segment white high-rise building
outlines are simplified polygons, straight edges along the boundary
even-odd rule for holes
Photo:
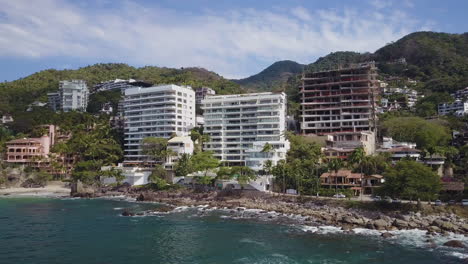
[[[141,142],[143,138],[152,137],[168,138],[175,133],[178,136],[186,136],[195,125],[195,93],[190,86],[164,85],[145,88],[140,87],[130,88],[125,90],[124,106],[124,135],[125,163],[140,163],[147,160],[147,157],[142,153]]]
[[[457,116],[463,116],[468,114],[468,101],[456,100],[455,102],[451,103],[442,103],[438,105],[438,114],[441,115],[446,115],[453,114]]]
[[[86,111],[88,103],[89,97],[89,92],[85,80],[73,80],[69,81],[59,81],[59,91],[55,93],[48,93],[49,106],[53,111],[57,111],[61,110],[65,112],[74,111]]]
[[[272,160],[274,166],[278,160],[285,159],[289,146],[289,141],[285,139],[286,123],[286,95],[283,93],[254,93],[250,94],[210,96],[202,100],[202,107],[205,121],[204,132],[210,136],[210,141],[205,144],[205,151],[212,151],[216,157],[229,166],[240,165],[245,165],[257,170],[261,170],[264,162],[267,160]],[[272,150],[268,152],[262,151],[266,143],[272,145]]]

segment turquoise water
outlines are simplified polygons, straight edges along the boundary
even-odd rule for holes
[[[156,216],[134,217],[125,217],[119,216],[123,208],[130,208],[135,211],[149,210],[157,205],[108,200],[70,200],[35,198],[0,198],[0,263],[86,263],[107,264],[130,263],[321,263],[325,264],[336,263],[463,263],[462,257],[467,256],[465,251],[455,251],[440,247],[434,250],[421,246],[410,239],[415,237],[410,234],[408,243],[384,240],[377,236],[365,235],[348,235],[337,233],[321,234],[305,232],[298,226],[281,225],[269,222],[258,222],[251,220],[236,220],[220,217],[219,213],[213,213],[204,217],[195,216],[193,210]]]

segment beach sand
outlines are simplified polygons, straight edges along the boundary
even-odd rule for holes
[[[64,197],[70,195],[70,189],[66,183],[61,182],[57,181],[58,182],[49,182],[48,185],[42,188],[25,188],[19,187],[0,189],[0,196],[28,196],[51,197]]]

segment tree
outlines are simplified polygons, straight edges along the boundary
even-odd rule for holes
[[[152,172],[149,176],[148,179],[151,183],[155,184],[158,190],[163,189],[166,185],[167,187],[167,183],[165,179],[167,175],[166,169],[161,165],[159,164],[155,166]]]
[[[441,189],[441,183],[440,179],[436,173],[432,171],[432,169],[418,162],[410,160],[401,160],[394,167],[390,167],[385,173],[385,181],[381,189],[381,192],[387,195],[394,197],[413,200],[413,199],[432,200],[436,199]]]
[[[282,160],[278,161],[277,165],[273,167],[272,171],[273,175],[275,178],[275,182],[282,182],[282,192],[285,193],[286,191],[286,170],[287,172],[286,162],[285,160]]]
[[[192,162],[194,170],[195,171],[204,171],[204,176],[207,176],[208,170],[216,168],[219,164],[219,160],[213,157],[213,156],[212,152],[208,151],[206,152],[199,152],[192,156]]]
[[[182,154],[176,163],[174,168],[176,177],[177,176],[186,176],[191,173],[193,172],[193,168],[191,156],[190,154],[185,153],[183,154]]]
[[[147,155],[148,157],[158,161],[166,160],[165,159],[168,155],[167,149],[168,141],[167,139],[163,138],[149,137],[145,137],[142,141],[141,145],[143,154]]]
[[[270,153],[270,152],[274,151],[274,149],[272,145],[267,142],[268,143],[265,143],[263,147],[262,152],[266,153]]]
[[[225,167],[223,166],[219,168],[217,172],[217,179],[222,179],[226,180],[227,179],[231,179],[233,175],[232,172],[232,168],[230,167]]]
[[[266,175],[270,175],[272,172],[273,167],[273,163],[272,160],[266,160],[263,164],[263,170]]]
[[[329,159],[327,164],[328,170],[335,173],[335,176],[336,176],[339,170],[343,167],[343,163],[341,159],[337,158],[333,158]],[[335,191],[337,191],[337,177],[335,177],[335,187]],[[329,181],[328,180],[330,189],[331,187],[331,183],[330,178],[331,174],[330,172]]]
[[[106,170],[102,172],[103,176],[109,178],[114,178],[118,185],[119,184],[120,186],[121,182],[125,179],[125,177],[120,169],[116,169],[115,167],[112,167],[108,170]]]
[[[80,181],[86,184],[100,184],[100,177],[102,174],[101,169],[102,165],[102,161],[100,160],[90,160],[86,161],[81,161],[76,164],[72,172],[72,178],[75,182],[79,180]]]
[[[234,178],[237,178],[237,182],[238,180],[239,184],[244,185],[248,183],[253,180],[255,180],[257,176],[256,175],[255,171],[250,168],[246,166],[235,166],[231,168],[231,173]]]

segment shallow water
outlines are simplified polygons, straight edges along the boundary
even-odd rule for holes
[[[155,204],[137,203],[99,199],[90,200],[78,199],[12,198],[0,199],[0,263],[110,263],[115,264],[124,263],[327,263],[462,263],[468,255],[467,251],[450,249],[441,246],[434,249],[428,248],[422,231],[409,231],[396,233],[397,237],[387,240],[380,238],[379,234],[368,230],[357,230],[361,235],[346,235],[331,227],[312,228],[299,225],[282,225],[271,222],[263,222],[222,217],[223,212],[214,211],[203,217],[196,216],[196,209],[188,209],[182,208],[175,213],[141,217],[123,217],[119,215],[125,207],[135,211],[143,211],[159,206]],[[440,245],[449,238],[436,238],[436,243]]]

